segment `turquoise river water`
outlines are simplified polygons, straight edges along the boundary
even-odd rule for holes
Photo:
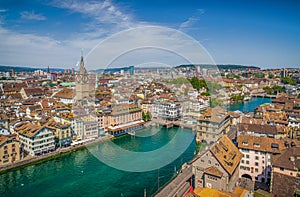
[[[157,190],[159,181],[159,187],[161,187],[174,177],[176,173],[180,168],[183,163],[193,159],[196,148],[194,133],[188,129],[181,129],[176,127],[169,129],[160,126],[160,130],[156,134],[146,137],[129,136],[129,135],[113,140],[114,143],[123,148],[128,150],[140,152],[154,150],[166,145],[170,141],[174,138],[175,134],[179,132],[181,140],[185,140],[194,139],[190,145],[178,158],[168,165],[159,169],[146,172],[128,172],[115,169],[106,165],[93,156],[88,149],[79,150],[52,160],[39,164],[17,169],[0,175],[0,196],[93,196],[111,196],[115,197],[122,196],[144,196],[144,190],[146,190],[147,196],[152,196]],[[106,141],[92,146],[105,146]],[[138,134],[149,132],[149,129],[145,129]]]
[[[169,129],[160,126],[157,133],[151,134],[151,129],[145,129],[139,132],[139,136],[134,137],[127,135],[113,140],[113,143],[127,150],[138,152],[143,152],[152,151],[160,148],[171,142],[176,134],[180,134],[180,139],[183,142],[192,138],[192,142],[184,152],[178,155],[178,158],[169,164],[157,170],[153,170],[145,172],[129,172],[115,169],[105,164],[100,161],[90,153],[89,149],[84,149],[76,151],[49,161],[38,164],[12,170],[0,175],[0,196],[59,196],[110,196],[114,197],[123,196],[143,196],[146,189],[147,196],[151,196],[157,191],[158,187],[161,187],[173,178],[183,163],[187,162],[193,159],[196,148],[194,133],[188,129],[173,128]],[[265,98],[254,98],[248,102],[233,104],[227,108],[232,111],[239,110],[243,112],[252,111],[261,104],[271,102],[273,99]],[[90,149],[100,149],[107,145],[108,141],[93,145]],[[180,143],[180,141],[175,141],[174,143]],[[109,156],[109,152],[105,157]]]
[[[227,109],[231,111],[235,111],[238,110],[242,112],[252,112],[256,109],[255,108],[262,104],[267,103],[272,103],[273,98],[266,98],[254,97],[256,98],[252,98],[250,101],[239,103],[234,103],[229,105]]]

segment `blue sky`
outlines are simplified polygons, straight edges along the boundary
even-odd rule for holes
[[[61,0],[45,1],[34,0],[30,1],[2,0],[0,4],[0,65],[23,65],[39,67],[51,66],[56,67],[71,67],[78,62],[81,49],[86,54],[102,40],[120,31],[145,25],[155,25],[167,27],[182,31],[200,42],[207,50],[217,64],[233,64],[256,65],[265,68],[271,68],[287,66],[300,67],[300,1],[295,0],[277,1],[251,1],[245,0],[241,1],[201,0],[194,1],[188,0],[182,1],[152,0],[98,1]]]

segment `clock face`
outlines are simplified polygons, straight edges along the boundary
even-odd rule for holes
[[[81,81],[81,75],[79,74],[77,74],[76,79],[76,80],[79,84]]]
[[[82,81],[85,83],[89,82],[88,81],[88,76],[87,75],[83,75],[82,77]]]

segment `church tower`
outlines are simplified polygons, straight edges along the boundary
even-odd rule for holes
[[[83,55],[82,57],[81,55],[80,67],[77,73],[76,74],[76,101],[82,101],[83,99],[87,99],[89,96],[89,85],[88,74],[86,69],[84,65]]]

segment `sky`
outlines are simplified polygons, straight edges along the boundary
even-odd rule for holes
[[[182,1],[172,0],[126,0],[122,1],[110,0],[101,1],[57,0],[33,0],[29,1],[17,0],[0,0],[0,65],[21,65],[35,67],[45,67],[70,68],[77,65],[81,55],[88,56],[97,45],[122,31],[145,26],[156,26],[173,29],[182,32],[200,43],[216,64],[237,64],[258,66],[264,68],[293,67],[300,67],[300,1],[294,0],[271,1],[239,0],[186,0]],[[159,35],[153,35],[147,34],[147,36],[161,36],[158,42],[164,42],[169,35],[165,32],[159,31]],[[110,45],[116,48],[106,48],[101,52],[104,57],[107,51],[115,51],[118,45]],[[140,40],[149,39],[139,32]],[[183,43],[182,47],[189,47]],[[121,40],[120,45],[125,45]],[[123,39],[126,40],[125,33]],[[170,44],[170,40],[165,43]]]

